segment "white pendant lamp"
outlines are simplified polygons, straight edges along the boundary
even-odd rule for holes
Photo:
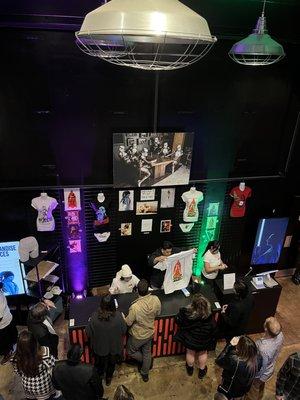
[[[112,0],[86,15],[80,31],[76,33],[77,44],[81,50],[89,55],[97,57],[113,64],[147,70],[172,70],[185,67],[199,60],[208,52],[217,39],[211,35],[208,25],[205,19],[177,0]]]
[[[258,20],[255,28],[249,36],[242,40],[234,44],[228,54],[235,62],[243,65],[258,66],[274,64],[283,58],[285,54],[283,47],[268,35],[266,27],[265,6],[266,0],[264,0],[262,13]]]

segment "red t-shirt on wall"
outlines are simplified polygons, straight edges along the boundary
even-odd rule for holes
[[[233,197],[233,201],[230,212],[230,216],[238,218],[239,217],[244,217],[246,208],[246,202],[247,198],[251,197],[252,189],[246,186],[244,190],[242,192],[238,186],[231,189],[230,196]]]

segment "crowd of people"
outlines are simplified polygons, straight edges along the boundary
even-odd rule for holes
[[[161,313],[161,303],[158,297],[149,290],[148,283],[144,278],[136,282],[138,297],[131,305],[127,315],[118,311],[112,294],[108,293],[101,297],[98,310],[90,317],[86,330],[94,356],[94,364],[81,363],[83,349],[77,344],[71,346],[65,360],[58,360],[58,345],[59,339],[52,322],[48,315],[48,309],[54,305],[48,299],[34,305],[28,313],[28,329],[19,333],[15,350],[13,347],[15,327],[3,292],[0,289],[0,348],[6,362],[9,357],[15,372],[20,376],[26,398],[40,400],[56,399],[75,400],[95,400],[103,399],[104,392],[103,381],[108,387],[111,383],[116,365],[124,360],[124,338],[127,332],[126,354],[129,362],[136,364],[143,382],[149,382],[149,372],[153,365],[151,350],[155,318]],[[186,349],[186,374],[191,377],[198,366],[198,378],[203,381],[208,373],[207,360],[209,351],[215,350],[217,339],[226,338],[226,345],[214,361],[223,371],[214,399],[240,399],[251,400],[263,398],[265,384],[273,375],[276,361],[283,345],[283,335],[280,323],[273,317],[267,318],[264,324],[264,335],[255,342],[245,334],[248,319],[253,306],[253,299],[246,282],[237,279],[234,286],[236,297],[227,305],[223,305],[221,316],[217,324],[212,314],[210,302],[199,292],[193,295],[189,305],[180,309],[175,319],[178,327],[174,340],[183,344]],[[276,400],[298,400],[300,395],[300,352],[289,355],[276,377]],[[114,400],[131,400],[135,397],[125,386],[118,386],[114,395]],[[129,266],[123,267],[126,285],[131,279]]]

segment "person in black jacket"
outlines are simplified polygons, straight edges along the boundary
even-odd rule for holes
[[[253,340],[246,336],[232,338],[231,342],[225,346],[224,350],[220,354],[215,361],[217,365],[223,368],[222,377],[222,382],[218,387],[217,391],[226,396],[228,400],[235,399],[242,397],[248,392],[257,373],[260,369],[262,365],[262,359]]]
[[[33,306],[29,312],[27,322],[28,328],[33,334],[40,346],[44,346],[49,348],[52,355],[56,358],[58,357],[58,344],[59,340],[58,336],[55,331],[51,320],[48,316],[48,307],[55,307],[53,303],[47,300],[47,303],[40,302]]]
[[[183,344],[186,348],[186,368],[188,375],[192,376],[194,368],[195,360],[198,360],[199,367],[198,378],[203,379],[207,372],[207,368],[206,364],[207,360],[207,351],[215,349],[215,326],[211,311],[211,307],[209,302],[205,297],[198,293],[193,296],[192,303],[188,306],[184,308],[181,308],[175,319],[180,330],[175,335],[174,340]]]
[[[91,347],[95,355],[95,365],[101,377],[106,376],[106,385],[110,385],[115,368],[116,363],[123,358],[124,345],[123,344],[123,337],[127,330],[127,326],[121,313],[116,309],[113,297],[111,295],[107,295],[101,298],[100,308],[92,315],[86,328],[87,335],[90,341]]]
[[[224,337],[228,344],[234,336],[239,336],[245,334],[249,318],[254,304],[254,300],[252,295],[249,291],[248,286],[244,280],[240,279],[234,283],[234,290],[236,294],[235,298],[227,305],[223,305],[221,313],[221,317],[219,329],[219,336]]]
[[[83,351],[80,345],[76,344],[71,346],[67,354],[67,360],[58,361],[55,366],[52,373],[52,381],[55,388],[61,391],[65,400],[97,400],[102,398],[104,390],[103,389],[102,381],[97,373],[96,369],[90,364],[85,364],[80,361]]]

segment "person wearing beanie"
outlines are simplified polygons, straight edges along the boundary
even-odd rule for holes
[[[121,269],[121,270],[117,272],[116,276],[113,280],[111,286],[109,290],[111,294],[116,294],[131,293],[137,286],[139,282],[139,279],[134,275],[133,274],[131,269],[128,264],[124,264]]]
[[[55,388],[61,391],[65,400],[98,400],[102,398],[104,390],[101,379],[96,370],[92,364],[86,364],[81,362],[81,358],[83,351],[79,344],[76,344],[71,346],[67,354],[67,360],[58,361],[55,366],[52,373],[52,381]]]

